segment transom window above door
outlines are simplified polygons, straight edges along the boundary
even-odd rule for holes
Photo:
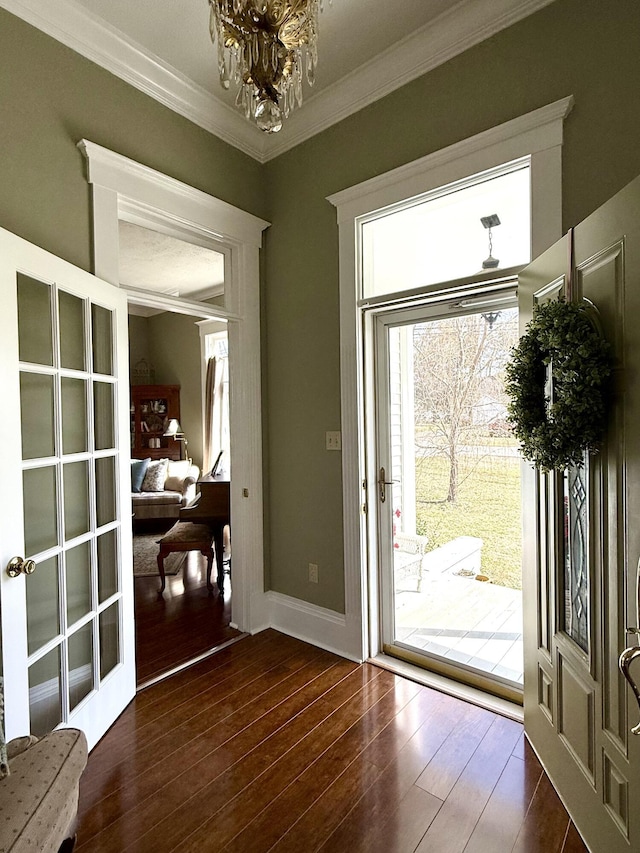
[[[505,269],[528,263],[531,259],[530,158],[523,158],[500,167],[439,188],[424,195],[375,213],[362,222],[362,298],[367,298],[410,290],[474,275],[484,269]]]

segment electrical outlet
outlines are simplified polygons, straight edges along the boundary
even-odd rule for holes
[[[318,565],[313,563],[309,563],[308,566],[309,578],[309,582],[317,584],[319,582],[318,571]]]
[[[337,451],[341,450],[341,431],[326,431],[326,450],[333,450]]]

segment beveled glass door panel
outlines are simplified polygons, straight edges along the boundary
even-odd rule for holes
[[[51,731],[62,722],[62,702],[60,645],[56,647],[29,666],[30,733],[39,737]]]
[[[20,361],[52,366],[53,362],[52,314],[51,299],[51,287],[47,283],[41,282],[22,274],[18,274],[17,280],[18,290],[18,315],[19,355]]]
[[[60,634],[59,595],[58,556],[53,556],[39,563],[36,571],[26,578],[28,652],[32,654],[52,640]]]
[[[55,452],[54,409],[54,377],[49,374],[31,373],[22,371],[20,375],[20,399],[21,419],[22,459],[30,459],[53,456]]]
[[[84,300],[60,290],[59,295],[60,356],[60,363],[62,368],[71,369],[81,371],[85,370],[85,342],[86,334],[84,318]]]
[[[23,472],[23,491],[25,534],[25,551],[27,556],[31,556],[54,547],[58,544],[57,492],[56,481],[56,469],[52,466],[39,468],[27,469]]]
[[[63,467],[64,497],[64,519],[65,541],[81,536],[89,530],[89,492],[88,477],[89,467],[86,461],[66,463]]]

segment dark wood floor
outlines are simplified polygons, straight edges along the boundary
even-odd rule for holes
[[[198,552],[188,552],[184,566],[176,576],[167,576],[166,588],[162,596],[158,595],[159,577],[135,577],[136,672],[139,685],[183,663],[240,633],[229,627],[231,603],[230,583],[226,583],[224,601],[220,596],[215,582],[213,594],[209,593],[206,584],[206,559]]]
[[[208,659],[141,692],[93,751],[80,787],[79,853],[169,853],[278,851],[338,853],[416,851],[482,853],[547,853],[586,850],[517,723],[367,664],[360,666],[268,629],[257,636],[245,638]]]

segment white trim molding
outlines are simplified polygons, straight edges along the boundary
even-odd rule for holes
[[[499,32],[549,4],[555,0],[463,0],[336,83],[314,95],[312,89],[301,108],[290,117],[279,134],[265,135],[244,118],[242,114],[134,40],[73,0],[0,0],[0,6],[31,24],[179,114],[262,163],[279,155]]]
[[[360,232],[362,222],[378,213],[442,187],[522,158],[528,158],[531,171],[531,233],[533,258],[562,236],[562,161],[563,122],[574,104],[570,96],[382,175],[330,196],[328,200],[336,207],[339,236],[341,403],[345,592],[345,625],[354,657],[364,659],[377,655],[381,650],[377,608],[370,606],[369,583],[374,584],[377,573],[374,557],[368,564],[368,554],[374,550],[377,497],[374,481],[363,491],[363,483],[367,483],[366,445],[373,439],[366,433],[364,369],[364,347],[370,345],[363,332],[364,308],[358,304],[360,297]],[[362,505],[369,507],[367,513],[362,512]]]
[[[264,584],[261,377],[259,280],[259,253],[263,230],[269,226],[268,222],[109,150],[82,139],[78,145],[87,160],[87,173],[93,196],[94,264],[96,274],[115,285],[119,286],[118,219],[144,223],[184,239],[192,235],[195,241],[227,253],[230,261],[225,272],[224,305],[216,310],[212,305],[189,304],[184,300],[146,296],[158,307],[217,318],[228,323],[230,363],[230,430],[233,440],[231,451],[231,511],[233,523],[244,534],[234,539],[234,576],[231,620],[243,631],[252,632],[264,625],[264,614],[260,606]],[[145,302],[144,296],[137,293],[132,299]]]

